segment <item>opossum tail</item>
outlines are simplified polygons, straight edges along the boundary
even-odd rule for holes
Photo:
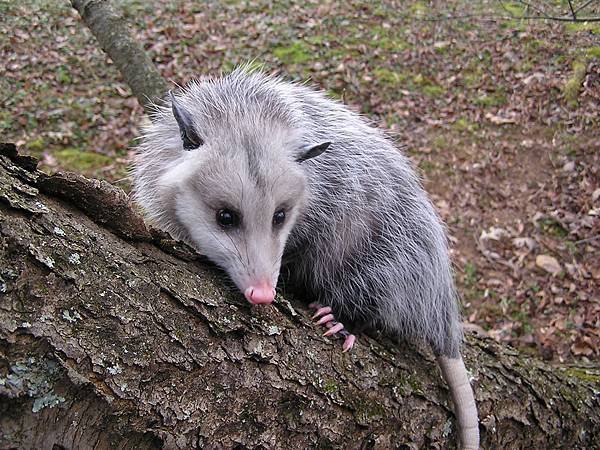
[[[442,372],[443,377],[449,387],[451,393],[458,424],[461,450],[479,450],[479,432],[477,411],[473,393],[462,357],[459,354],[459,358],[450,358],[443,356],[439,356],[437,360]]]

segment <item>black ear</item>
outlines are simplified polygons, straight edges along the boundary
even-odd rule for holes
[[[319,144],[310,148],[297,157],[296,161],[301,163],[307,160],[318,156],[322,154],[331,144],[331,142],[325,142],[320,144]]]
[[[184,150],[192,150],[198,148],[204,143],[195,130],[193,126],[193,123],[191,115],[179,105],[176,98],[170,90],[169,94],[171,102],[173,114],[178,124],[180,130],[180,134],[183,142],[183,146]]]

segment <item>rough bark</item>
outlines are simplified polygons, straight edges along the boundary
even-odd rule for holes
[[[114,10],[109,1],[103,0],[71,0],[71,4],[79,13],[100,44],[102,48],[113,61],[138,100],[148,113],[151,108],[151,104],[161,98],[168,89],[168,85],[159,73],[149,57],[129,33],[127,24]]]
[[[451,448],[455,446],[455,424],[448,393],[429,351],[377,337],[361,336],[356,350],[342,355],[340,342],[321,337],[319,328],[311,325],[304,305],[279,297],[273,306],[251,307],[238,292],[224,290],[220,272],[165,235],[147,230],[128,203],[126,194],[109,185],[71,174],[45,175],[35,170],[32,160],[17,155],[12,145],[2,145],[0,161],[0,448],[189,448]],[[483,448],[591,448],[600,446],[599,375],[580,369],[555,368],[484,338],[469,335],[463,355],[471,372],[481,420]]]

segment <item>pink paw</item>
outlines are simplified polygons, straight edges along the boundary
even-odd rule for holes
[[[308,306],[316,311],[312,318],[314,319],[318,319],[316,323],[324,326],[329,329],[322,335],[327,336],[332,336],[338,334],[344,337],[343,352],[346,352],[352,349],[356,340],[356,336],[344,329],[344,325],[336,321],[331,308],[327,306],[323,306],[317,303],[312,303]]]

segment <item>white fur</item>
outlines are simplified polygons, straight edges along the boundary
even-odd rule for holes
[[[177,238],[183,239],[224,268],[242,291],[252,279],[267,273],[276,281],[282,254],[292,276],[322,304],[331,306],[339,319],[359,327],[373,327],[402,338],[429,342],[436,354],[457,359],[462,338],[459,312],[443,226],[409,162],[381,131],[370,126],[361,116],[314,90],[241,68],[222,78],[205,78],[192,83],[177,94],[177,101],[193,118],[195,130],[205,144],[189,152],[183,150],[179,128],[169,107],[158,107],[138,149],[133,172],[135,199],[143,206],[151,220]],[[234,232],[225,232],[215,224],[215,209],[229,203],[243,213],[243,227]],[[275,234],[270,221],[274,212],[285,203],[290,210],[284,228]],[[331,147],[321,155],[298,164],[297,160],[309,147],[331,141]],[[470,423],[477,418],[475,409],[468,411]]]

